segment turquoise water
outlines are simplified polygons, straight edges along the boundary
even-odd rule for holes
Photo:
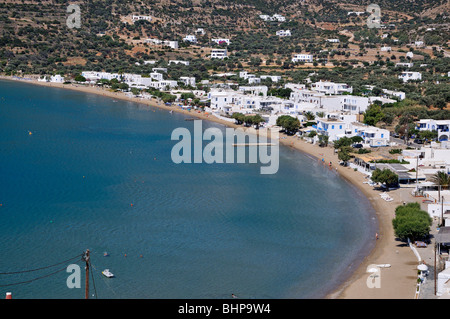
[[[229,298],[232,293],[242,298],[312,298],[321,297],[345,278],[360,258],[371,250],[376,224],[369,202],[352,186],[314,159],[285,147],[280,147],[280,167],[276,175],[260,175],[260,164],[173,164],[169,153],[176,142],[169,137],[176,127],[193,128],[193,122],[184,120],[186,116],[134,103],[73,91],[0,80],[0,273],[32,269],[59,263],[90,249],[93,280],[90,285],[92,294],[100,298]],[[0,276],[0,293],[13,292],[13,298],[84,298],[84,268],[81,260],[77,259],[82,271],[81,289],[67,287],[66,280],[69,275],[64,269],[69,263],[34,272]],[[105,279],[100,273],[105,267],[115,274],[115,279]],[[214,127],[225,128],[219,124],[203,122],[203,128]],[[5,285],[41,278],[31,282],[10,286]],[[106,250],[110,257],[102,256]]]

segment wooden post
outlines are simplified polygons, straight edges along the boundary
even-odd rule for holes
[[[86,272],[85,289],[85,299],[89,299],[89,257],[89,249],[87,249],[86,252],[85,256],[86,268]]]
[[[437,243],[435,243],[434,248],[434,254],[435,252],[434,257],[434,292],[435,296],[437,292],[436,283],[436,270],[437,272],[436,265],[436,255]]]

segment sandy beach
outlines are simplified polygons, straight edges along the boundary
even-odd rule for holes
[[[388,192],[395,201],[387,202],[379,196],[380,192],[367,184],[362,183],[366,180],[363,174],[350,168],[338,165],[339,160],[332,147],[320,147],[309,143],[295,136],[286,136],[281,134],[280,143],[306,153],[320,160],[323,158],[325,163],[332,163],[332,168],[343,178],[358,188],[369,200],[373,207],[379,224],[378,239],[373,235],[375,246],[367,255],[360,265],[352,265],[357,270],[337,290],[326,297],[330,299],[413,299],[415,295],[418,259],[408,245],[403,242],[396,240],[391,222],[394,217],[395,207],[405,202],[417,201],[410,194],[410,188],[401,188]],[[213,115],[194,110],[184,110],[178,107],[167,106],[161,101],[130,97],[124,94],[97,87],[72,84],[38,82],[36,78],[32,80],[21,80],[8,77],[0,77],[2,79],[21,81],[28,83],[51,87],[68,89],[110,97],[144,104],[150,106],[186,114],[199,119],[213,121],[231,127],[243,127],[218,118]],[[391,264],[390,268],[382,268],[380,272],[380,288],[369,288],[367,284],[368,275],[367,267],[372,264]]]

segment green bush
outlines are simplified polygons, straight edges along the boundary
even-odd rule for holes
[[[411,239],[412,241],[423,238],[429,235],[430,229],[432,222],[431,218],[426,211],[420,210],[420,204],[416,203],[409,203],[405,205],[398,206],[395,211],[395,217],[392,221],[393,226],[395,234],[399,239],[404,240]]]

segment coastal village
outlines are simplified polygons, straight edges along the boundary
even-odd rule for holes
[[[135,101],[151,101],[168,108],[196,116],[207,114],[208,118],[237,124],[236,114],[247,116],[259,115],[262,119],[258,124],[244,123],[246,127],[254,126],[260,129],[276,129],[283,131],[277,120],[281,117],[288,116],[296,120],[299,124],[295,133],[286,135],[311,145],[317,149],[333,149],[333,163],[340,163],[336,170],[351,169],[364,177],[363,183],[377,191],[382,199],[388,203],[401,200],[403,204],[410,202],[418,202],[423,210],[427,211],[433,222],[429,238],[422,241],[408,242],[412,252],[417,259],[417,289],[414,293],[414,298],[450,298],[450,264],[448,247],[450,243],[450,193],[448,181],[442,182],[434,177],[442,173],[449,177],[450,171],[450,120],[421,119],[414,124],[418,133],[426,131],[435,133],[431,139],[402,139],[392,131],[365,124],[361,120],[370,106],[375,103],[392,103],[405,98],[404,92],[383,90],[383,96],[352,96],[352,87],[344,83],[337,83],[326,81],[311,82],[306,78],[306,84],[290,83],[284,84],[284,89],[289,89],[290,95],[286,98],[268,95],[268,86],[259,85],[259,79],[244,70],[235,75],[248,80],[248,85],[240,86],[230,82],[224,82],[218,85],[203,80],[202,87],[209,87],[208,91],[197,89],[195,79],[182,77],[177,81],[163,79],[167,69],[155,67],[148,77],[137,74],[127,74],[87,71],[82,72],[83,82],[75,81],[69,84],[59,75],[41,78],[40,82],[103,88],[102,81],[125,83],[128,87],[119,93]],[[387,169],[398,175],[398,180],[390,191],[383,183],[371,181],[371,174],[378,169]],[[340,160],[337,149],[332,148],[342,140],[352,140],[350,146],[354,151],[347,160]],[[146,91],[150,89],[162,90],[175,97],[174,101],[164,103],[161,98]],[[168,67],[173,64],[188,64],[188,61],[170,61]],[[274,82],[281,80],[281,76],[268,76]],[[201,103],[201,107],[194,103],[194,99]],[[431,260],[435,253],[435,260]]]

